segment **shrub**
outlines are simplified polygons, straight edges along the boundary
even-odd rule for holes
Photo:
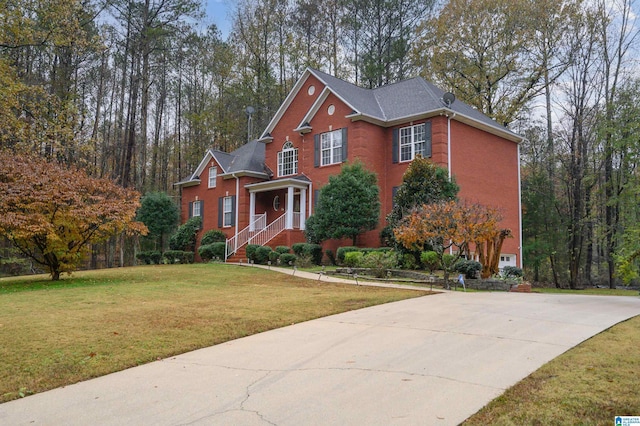
[[[260,246],[255,250],[254,257],[254,262],[258,264],[267,264],[268,260],[269,260],[269,256],[272,251],[271,247],[265,246]]]
[[[361,249],[357,247],[351,246],[346,246],[344,247],[339,247],[337,250],[336,255],[338,264],[344,264],[345,260],[345,256],[347,252],[361,251]]]
[[[430,274],[431,273],[440,267],[440,260],[438,254],[434,251],[425,251],[421,253],[420,258],[422,265],[429,270]]]
[[[166,262],[170,264],[179,263],[189,263],[193,262],[193,252],[189,251],[175,250],[169,250],[165,251],[163,256]]]
[[[402,257],[402,267],[405,269],[417,269],[418,265],[416,258],[412,253],[404,253]]]
[[[296,243],[292,245],[292,247],[294,254],[298,256],[302,256],[304,251],[304,248],[307,243]]]
[[[314,265],[320,265],[322,261],[323,254],[322,247],[318,244],[309,244],[304,245],[303,252],[303,256],[309,256]]]
[[[314,265],[312,257],[308,255],[304,254],[303,255],[296,258],[295,262],[294,262],[297,267],[302,268],[309,268],[313,266]]]
[[[345,253],[344,259],[344,263],[346,266],[353,267],[360,267],[362,264],[364,258],[364,254],[362,252],[358,251],[352,251]]]
[[[455,255],[447,254],[443,254],[442,259],[442,267],[447,269],[450,270],[453,268],[456,257]]]
[[[362,264],[363,267],[370,268],[376,277],[381,278],[385,278],[387,270],[394,269],[397,265],[398,261],[396,253],[389,251],[375,251],[365,255]],[[350,255],[351,253],[346,254]]]
[[[208,261],[214,259],[220,259],[224,260],[226,248],[226,242],[216,242],[209,244],[205,245],[201,245],[199,249],[198,248],[198,253],[204,261]]]
[[[202,221],[201,217],[192,217],[177,229],[176,233],[171,236],[169,240],[169,246],[172,251],[181,250],[193,250],[196,243],[196,236],[198,231],[201,227]]]
[[[141,252],[139,252],[136,254],[136,258],[141,261],[148,265],[151,263],[149,252],[145,251]]]
[[[458,272],[464,274],[466,278],[476,278],[478,273],[482,269],[482,265],[478,262],[473,260],[460,259],[453,268]]]
[[[509,278],[516,278],[523,277],[523,273],[522,269],[514,266],[505,266],[503,269],[503,273],[504,277]]]
[[[291,250],[290,247],[286,246],[277,246],[274,251],[280,254],[290,253]]]
[[[151,251],[150,253],[149,251],[150,259],[152,264],[160,264],[162,260],[162,253],[161,253],[158,251]]]
[[[262,246],[254,244],[253,244],[248,244],[245,249],[247,258],[256,262],[255,253],[258,248]]]
[[[332,265],[336,265],[336,258],[334,253],[331,249],[327,249],[325,252],[326,255],[330,261]]]
[[[268,255],[268,260],[272,262],[272,264],[276,265],[279,258],[281,255],[282,254],[276,251],[270,251]]]
[[[288,253],[282,253],[279,258],[281,266],[282,265],[287,266],[292,265],[297,262],[298,257],[294,254]]]
[[[218,242],[226,242],[226,235],[220,230],[210,230],[204,233],[201,239],[201,245],[207,245],[212,244]]]

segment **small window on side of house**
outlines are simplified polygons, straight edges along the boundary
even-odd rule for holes
[[[233,222],[233,197],[229,196],[224,197],[223,204],[223,226],[228,227],[232,226]]]

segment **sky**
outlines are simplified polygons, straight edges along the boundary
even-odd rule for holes
[[[226,39],[231,29],[231,18],[230,14],[233,8],[232,4],[234,0],[205,0],[205,9],[207,16],[207,21],[215,24],[221,32],[223,39]]]

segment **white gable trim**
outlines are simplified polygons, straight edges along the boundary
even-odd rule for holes
[[[309,67],[303,73],[294,86],[266,128],[261,135],[260,140],[267,139],[277,124],[284,115],[287,110],[291,104],[293,100],[301,89],[308,78],[311,75]]]
[[[191,181],[192,180],[198,179],[201,174],[209,163],[209,159],[214,159],[217,165],[222,170],[222,174],[227,172],[216,157],[214,152],[212,150],[208,150],[197,168],[191,177]]]
[[[298,131],[305,126],[305,123],[310,123],[311,121],[318,111],[320,107],[325,101],[328,97],[331,92],[328,86],[325,86],[321,93],[311,107],[298,126],[298,128],[294,130]]]

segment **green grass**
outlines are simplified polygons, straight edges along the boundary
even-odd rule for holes
[[[467,426],[480,425],[613,425],[615,416],[640,416],[640,358],[638,351],[640,344],[640,316],[617,325],[595,336],[548,363],[514,386],[463,423]]]
[[[429,294],[421,291],[341,285],[304,279],[261,269],[219,264],[149,266],[80,272],[53,283],[45,276],[0,279],[0,402],[84,380],[170,356],[298,322],[359,308]]]

